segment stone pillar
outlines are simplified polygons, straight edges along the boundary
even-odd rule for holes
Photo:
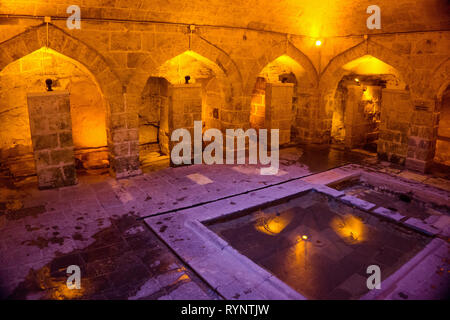
[[[310,93],[299,93],[297,99],[297,104],[298,106],[296,115],[293,123],[297,132],[296,139],[299,142],[304,143],[308,143],[312,140],[313,134],[313,121],[314,123],[313,113],[314,107],[317,108],[318,97],[313,95]]]
[[[409,91],[386,89],[382,89],[381,110],[381,118],[377,152],[380,159],[403,165],[404,165],[407,154],[408,146],[408,134],[411,121],[412,105]]]
[[[414,106],[409,133],[406,163],[406,168],[412,170],[422,172],[426,172],[429,166],[433,161],[435,153],[437,135],[439,119],[439,115],[437,112],[433,112],[434,108],[433,105],[435,101],[429,100],[431,101],[415,101]]]
[[[279,129],[279,136],[280,140],[278,144],[282,145],[290,142],[292,117],[292,105],[293,89],[294,85],[291,83],[266,83],[265,108],[265,128],[269,129]]]
[[[65,186],[73,185],[77,183],[74,155],[73,152],[72,127],[70,109],[70,102],[69,93],[65,91],[53,91],[55,92],[35,93],[31,93],[27,95],[30,124],[30,128],[39,188],[55,188]]]
[[[344,112],[344,119],[345,137],[344,139],[346,147],[352,149],[363,145],[365,140],[365,125],[364,110],[361,110],[362,108],[361,100],[363,92],[363,87],[355,85],[347,85],[347,92],[345,101]]]
[[[124,178],[141,174],[139,159],[139,120],[136,100],[126,94],[118,94],[115,101],[110,102],[110,106],[111,112],[107,114],[107,131],[109,152],[110,168],[110,174],[117,179]]]
[[[200,84],[181,84],[179,85],[173,85],[169,86],[169,98],[168,115],[169,119],[168,123],[169,129],[169,149],[171,153],[173,147],[177,142],[170,141],[170,139],[174,130],[182,128],[187,129],[191,134],[192,142],[194,139],[194,121],[202,121],[202,88]],[[192,155],[194,151],[192,146]]]

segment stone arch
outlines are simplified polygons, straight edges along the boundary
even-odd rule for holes
[[[131,149],[117,146],[120,144],[132,144],[133,140],[133,133],[128,134],[126,139],[118,139],[119,136],[123,137],[125,134],[118,131],[127,131],[134,126],[133,119],[129,119],[125,114],[126,113],[123,96],[123,88],[121,83],[116,75],[110,68],[103,57],[94,49],[52,24],[41,24],[0,43],[0,70],[12,62],[17,60],[43,47],[47,47],[65,56],[86,68],[92,74],[100,88],[101,92],[105,99],[107,117],[106,122],[109,152],[111,173],[119,177],[123,177],[137,172],[133,164],[133,157]]]
[[[255,63],[251,69],[251,73],[245,89],[245,94],[248,98],[248,104],[251,105],[247,110],[247,116],[251,123],[255,121],[252,118],[255,111],[253,92],[258,84],[258,76],[265,67],[282,56],[286,56],[296,62],[305,72],[304,76],[300,79],[296,76],[296,86],[297,90],[295,90],[296,100],[294,111],[289,117],[291,122],[291,129],[288,137],[284,137],[281,141],[292,141],[309,142],[311,139],[312,119],[313,109],[316,103],[318,82],[318,74],[311,60],[288,40],[283,40],[274,45],[261,56]],[[296,116],[301,114],[301,119]]]
[[[258,75],[264,67],[279,57],[285,55],[291,58],[298,63],[301,67],[305,69],[308,82],[307,87],[313,89],[317,87],[319,81],[317,72],[313,64],[309,58],[289,41],[284,40],[273,46],[273,47],[266,51],[266,53],[260,57],[251,69],[252,73],[249,78],[250,80],[247,84],[245,91],[246,95],[251,95],[257,80]]]
[[[146,85],[147,79],[153,75],[159,66],[165,62],[187,51],[192,51],[207,59],[219,67],[226,76],[230,86],[233,97],[237,97],[242,95],[242,77],[233,60],[222,50],[202,38],[198,36],[193,36],[190,47],[188,41],[182,41],[172,42],[156,49],[140,58],[136,65],[136,70],[127,85],[126,93],[131,97],[140,95]]]
[[[353,47],[332,58],[320,76],[319,83],[319,87],[322,95],[327,94],[334,91],[345,72],[342,67],[349,62],[357,59],[366,55],[370,55],[380,60],[398,70],[401,78],[406,83],[410,85],[412,81],[410,81],[413,74],[413,70],[409,65],[408,61],[400,56],[401,55],[369,39],[360,43]]]
[[[381,158],[402,164],[405,163],[409,149],[408,145],[411,134],[411,124],[415,118],[413,104],[413,96],[414,88],[412,87],[413,81],[413,69],[408,65],[408,60],[397,53],[369,39],[360,43],[353,47],[343,52],[331,60],[321,75],[319,84],[320,98],[320,102],[317,123],[317,130],[315,134],[321,142],[329,142],[331,135],[333,112],[335,108],[335,94],[339,83],[346,73],[343,66],[350,62],[365,56],[371,56],[383,62],[396,70],[396,76],[406,84],[408,92],[390,92],[386,98],[389,103],[393,103],[394,100],[398,102],[398,109],[394,112],[403,112],[411,119],[407,124],[405,118],[401,117],[400,121],[390,121],[388,127],[387,122],[383,122],[387,114],[381,115],[382,122],[380,126],[380,133],[378,141],[378,154]],[[389,109],[389,118],[395,117],[393,109]]]
[[[185,41],[170,41],[165,45],[158,48],[140,58],[136,65],[136,69],[127,86],[127,105],[137,110],[141,103],[141,97],[145,87],[149,78],[155,75],[157,69],[167,61],[184,53],[189,51],[203,58],[208,62],[209,66],[216,70],[216,76],[224,93],[224,107],[220,112],[221,126],[224,128],[230,125],[229,120],[239,122],[239,115],[243,90],[242,85],[242,78],[234,61],[224,51],[198,35],[193,35],[189,45],[188,36]]]
[[[122,86],[115,73],[110,69],[105,60],[97,51],[59,28],[51,24],[48,27],[48,44],[47,41],[47,28],[45,24],[41,24],[11,38],[1,43],[0,44],[0,70],[10,63],[23,57],[43,47],[47,47],[80,63],[90,71],[94,76],[109,103],[117,102],[123,100],[117,96],[122,96]]]

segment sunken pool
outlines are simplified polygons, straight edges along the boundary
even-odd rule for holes
[[[387,278],[427,245],[429,238],[416,232],[347,205],[337,199],[315,191],[309,191],[299,196],[253,210],[239,213],[220,220],[213,220],[206,223],[209,228],[241,253],[276,276],[305,297],[311,299],[357,299],[369,291],[367,287],[367,266],[378,265],[381,269],[382,280]]]

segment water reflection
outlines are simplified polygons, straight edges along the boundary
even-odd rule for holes
[[[331,227],[338,236],[344,241],[348,244],[352,244],[362,242],[365,240],[365,225],[359,217],[354,216],[350,214],[346,214],[344,215],[336,215],[332,220],[330,224]]]
[[[291,222],[293,218],[293,211],[286,211],[282,213],[266,214],[260,210],[255,216],[256,219],[255,228],[257,231],[273,236],[275,236],[281,233]]]

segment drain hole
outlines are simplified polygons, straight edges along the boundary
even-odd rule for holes
[[[412,199],[411,198],[410,196],[404,194],[400,194],[399,197],[400,200],[407,203],[410,203]]]

